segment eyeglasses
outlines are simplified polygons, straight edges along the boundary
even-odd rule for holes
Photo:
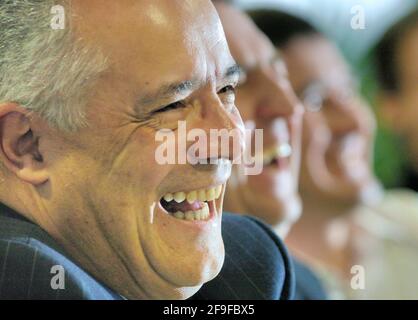
[[[316,82],[311,84],[303,90],[299,97],[306,109],[311,112],[317,112],[321,110],[327,97],[327,91],[324,85],[320,82]]]
[[[307,111],[312,112],[316,112],[321,111],[326,102],[329,99],[331,91],[333,94],[340,103],[346,103],[352,99],[355,95],[355,89],[350,86],[348,86],[342,90],[340,89],[334,90],[336,89],[331,88],[323,83],[319,82],[313,82],[306,87],[302,92],[302,93],[298,95],[301,101],[305,107]]]

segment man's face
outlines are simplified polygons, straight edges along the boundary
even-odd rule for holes
[[[264,133],[264,165],[262,174],[236,177],[229,183],[226,197],[226,209],[237,212],[252,214],[261,218],[273,225],[281,224],[288,226],[298,218],[301,210],[297,184],[299,169],[300,143],[302,107],[296,97],[288,81],[286,67],[268,40],[244,14],[226,5],[218,5],[217,8],[220,15],[231,51],[233,56],[245,73],[237,92],[237,105],[248,129],[262,129]],[[254,149],[254,145],[248,147]]]
[[[397,53],[396,62],[398,67],[399,89],[397,92],[391,93],[384,95],[385,100],[383,101],[382,110],[388,121],[392,129],[402,137],[405,142],[410,163],[416,172],[418,172],[418,116],[417,118],[418,109],[418,24],[406,32],[404,38],[400,41]]]
[[[330,206],[334,204],[354,205],[360,200],[369,200],[376,195],[379,188],[370,166],[374,129],[374,119],[368,107],[355,92],[355,86],[347,65],[336,48],[327,40],[319,35],[307,35],[294,38],[283,48],[283,53],[288,66],[290,80],[296,92],[309,111],[305,112],[302,155],[301,192],[303,198],[309,199],[317,203],[322,200]]]
[[[221,216],[224,186],[230,174],[230,154],[221,154],[217,165],[158,165],[155,158],[155,150],[162,142],[156,142],[155,135],[158,129],[176,129],[178,120],[187,121],[187,129],[200,128],[204,130],[242,127],[241,119],[234,105],[234,86],[238,79],[219,19],[210,1],[202,0],[143,0],[105,1],[72,1],[73,24],[76,34],[94,47],[100,48],[107,56],[109,67],[96,86],[87,110],[89,126],[73,134],[66,134],[50,129],[41,140],[40,148],[50,169],[50,179],[40,189],[43,203],[48,213],[36,221],[56,238],[81,265],[116,291],[129,298],[187,298],[198,290],[202,284],[215,277],[223,264],[224,250],[221,234]]]

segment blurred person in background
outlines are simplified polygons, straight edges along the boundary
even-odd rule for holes
[[[295,91],[310,112],[305,112],[300,187],[304,212],[299,221],[292,229],[286,241],[294,254],[317,270],[326,285],[329,296],[334,299],[356,298],[418,298],[417,279],[413,270],[418,261],[415,247],[399,242],[408,233],[403,230],[407,225],[399,216],[404,210],[397,194],[384,193],[371,168],[375,121],[369,107],[359,95],[350,68],[335,45],[306,21],[279,11],[257,10],[250,13],[258,26],[270,39],[281,53],[288,67],[289,78]]]
[[[417,9],[391,27],[384,35],[377,47],[375,56],[377,69],[377,74],[380,87],[378,99],[378,108],[379,114],[384,126],[394,133],[399,136],[404,145],[408,164],[405,172],[402,172],[403,180],[402,186],[418,191],[418,73],[418,11]]]
[[[237,90],[237,105],[247,128],[263,130],[263,154],[254,156],[261,157],[263,164],[263,171],[258,175],[244,175],[237,165],[227,186],[224,206],[227,211],[243,214],[249,214],[261,219],[270,224],[281,237],[285,237],[293,224],[297,221],[301,212],[301,206],[298,188],[303,107],[293,90],[289,82],[286,66],[283,60],[267,37],[260,32],[248,16],[237,8],[223,1],[214,1],[222,22],[230,49],[233,56],[242,70],[242,75]],[[294,261],[296,277],[296,299],[324,299],[325,295],[321,285],[315,275],[301,263]],[[247,147],[254,151],[254,144]],[[252,139],[254,143],[254,129]]]
[[[301,211],[301,204],[298,192],[298,181],[300,162],[301,134],[303,108],[290,85],[284,61],[267,38],[258,30],[249,17],[238,9],[221,1],[215,1],[226,35],[231,52],[241,69],[241,77],[237,91],[237,105],[247,128],[263,130],[263,169],[260,175],[238,175],[238,167],[228,186],[228,191],[225,197],[225,207],[228,211],[240,213],[253,213],[274,227],[281,236],[285,236],[293,223],[299,218]],[[254,130],[252,130],[253,136],[251,148],[254,152]]]

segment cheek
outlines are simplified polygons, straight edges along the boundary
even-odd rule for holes
[[[167,166],[163,166],[158,164],[155,159],[155,151],[158,143],[155,140],[155,135],[154,130],[146,129],[138,129],[135,133],[130,136],[129,140],[119,141],[113,143],[117,146],[109,150],[116,150],[116,147],[121,146],[118,150],[112,153],[101,153],[101,157],[94,159],[97,181],[91,181],[92,185],[100,185],[102,189],[94,188],[104,196],[108,196],[114,198],[115,193],[119,198],[123,198],[131,204],[154,201],[157,189],[167,172]]]
[[[320,154],[324,156],[327,149],[330,143],[331,135],[329,128],[326,124],[326,121],[318,114],[313,114],[305,113],[305,117],[303,123],[303,150],[304,156],[313,155],[317,156]]]
[[[255,120],[255,108],[254,104],[255,104],[253,97],[252,98],[251,93],[250,91],[249,93],[247,89],[242,89],[242,90],[238,92],[236,100],[236,105],[243,120],[246,121],[251,120]]]

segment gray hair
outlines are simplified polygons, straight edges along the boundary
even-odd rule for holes
[[[66,16],[66,27],[62,30],[54,30],[51,26],[52,15],[51,8],[58,3],[53,0],[0,0],[0,102],[14,102],[38,114],[52,126],[64,131],[73,131],[87,125],[86,116],[86,106],[93,84],[106,67],[106,60],[98,49],[92,49],[82,44],[80,39],[75,39],[71,33],[70,20]]]

